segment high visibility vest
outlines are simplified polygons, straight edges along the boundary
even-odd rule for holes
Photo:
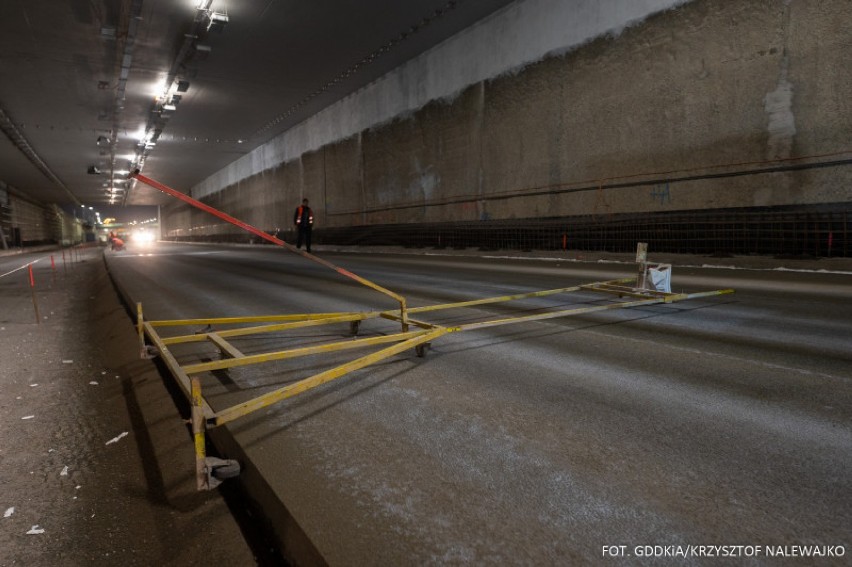
[[[301,204],[297,209],[295,217],[295,224],[301,224],[305,207]],[[313,224],[313,217],[312,212],[308,206],[309,215],[308,216],[308,224],[311,225]]]

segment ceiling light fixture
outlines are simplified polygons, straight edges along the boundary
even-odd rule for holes
[[[171,86],[168,82],[168,78],[166,77],[156,84],[152,90],[154,94],[154,98],[159,100],[165,97],[167,93]]]
[[[217,32],[221,32],[229,20],[228,14],[221,12],[209,12],[209,20],[207,28],[208,32],[212,29]]]

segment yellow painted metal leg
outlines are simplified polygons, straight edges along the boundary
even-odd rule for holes
[[[191,377],[191,415],[192,427],[196,457],[196,472],[197,486],[198,490],[205,490],[209,488],[208,483],[205,462],[206,455],[205,432],[205,421],[203,409],[203,400],[201,390],[200,380],[196,377]]]
[[[153,328],[147,321],[145,324],[145,331],[147,335],[154,344],[161,359],[167,366],[175,378],[178,385],[186,398],[191,400],[191,382],[188,375],[185,373],[180,364]],[[205,416],[209,418],[213,413],[212,409],[204,402],[204,408]]]
[[[137,303],[137,328],[138,340],[139,346],[140,358],[146,358],[146,353],[144,335],[144,321],[141,301],[140,303]]]

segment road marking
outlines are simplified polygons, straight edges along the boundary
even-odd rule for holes
[[[47,257],[42,257],[19,267],[6,273],[2,274],[0,274],[0,278],[10,275],[18,271],[25,269],[31,265],[32,265],[42,260]]]
[[[205,252],[173,253],[142,253],[126,254],[118,253],[114,255],[110,255],[111,258],[125,258],[148,257],[171,256],[193,256],[204,255],[223,254],[227,251],[207,251]]]
[[[848,378],[813,371],[801,368],[790,367],[756,360],[691,348],[675,346],[671,344],[662,344],[652,340],[617,336],[596,331],[583,331],[583,329],[578,329],[578,331],[582,331],[587,333],[621,341],[630,341],[646,345],[653,345],[653,350],[659,349],[662,346],[677,351],[719,358],[736,362],[754,364],[775,370],[788,371],[808,376],[812,376],[835,380],[848,381]]]

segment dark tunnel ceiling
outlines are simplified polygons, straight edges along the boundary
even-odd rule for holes
[[[254,148],[505,5],[511,0],[212,0],[207,11],[199,10],[200,0],[2,0],[0,10],[0,180],[36,200],[61,204],[162,204],[170,198],[139,185],[125,197],[126,176],[145,130],[162,133],[144,157],[144,174],[184,191]],[[166,100],[155,101],[171,71],[174,81],[188,81],[186,92],[171,91]],[[212,12],[227,14],[228,22],[221,26],[218,15],[208,30]],[[172,112],[161,107],[180,94]],[[93,165],[100,174],[86,172]]]

